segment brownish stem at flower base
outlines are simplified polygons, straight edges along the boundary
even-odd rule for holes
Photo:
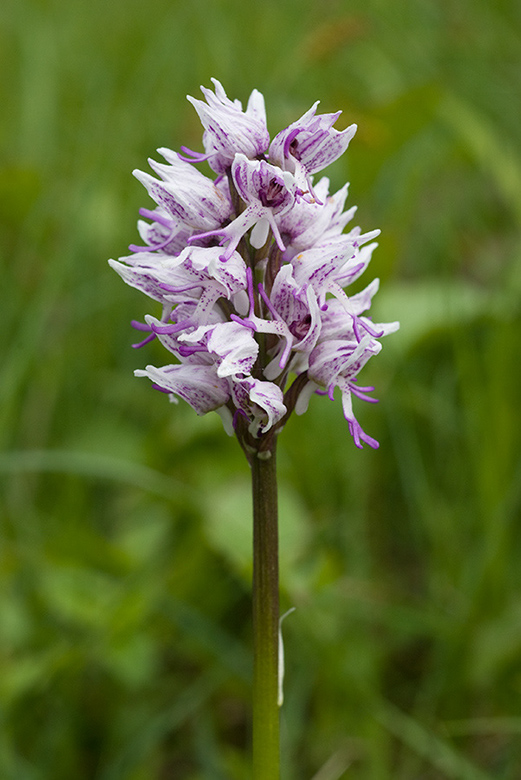
[[[273,437],[270,450],[253,453],[251,460],[253,496],[253,632],[254,654],[253,689],[253,780],[277,780],[280,776],[280,749],[278,693],[278,641],[279,619],[278,550],[278,514],[275,437]]]

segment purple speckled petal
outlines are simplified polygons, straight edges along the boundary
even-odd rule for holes
[[[143,292],[149,297],[157,301],[163,302],[165,298],[165,293],[159,281],[156,277],[152,268],[140,267],[133,267],[112,259],[109,262],[110,266],[116,271],[127,284]]]
[[[234,183],[241,198],[249,204],[258,202],[272,213],[281,215],[295,204],[298,187],[296,180],[292,175],[278,167],[261,160],[249,160],[244,154],[236,154],[232,166],[232,175]]]
[[[259,347],[250,329],[243,327],[238,323],[233,321],[218,325],[213,329],[208,342],[208,350],[218,356],[219,360],[217,371],[219,377],[233,376],[239,378],[249,375],[257,358]]]
[[[209,89],[201,87],[206,102],[187,96],[196,110],[205,129],[203,140],[207,159],[212,169],[218,173],[223,173],[230,167],[237,151],[252,159],[266,151],[270,140],[266,125],[266,117],[263,94],[255,90],[251,93],[246,111],[242,111],[242,104],[239,100],[232,101],[227,97],[223,87],[217,79],[212,79],[215,89],[215,94]]]
[[[237,407],[243,410],[251,422],[249,427],[250,433],[255,436],[265,433],[277,422],[283,417],[287,410],[283,402],[283,394],[280,388],[272,382],[255,379],[251,377],[241,381],[232,383],[231,388],[232,396]]]
[[[342,131],[337,131],[333,127],[341,112],[332,114],[314,115],[318,106],[318,100],[301,118],[276,135],[270,145],[268,154],[270,161],[274,162],[281,167],[294,173],[299,162],[309,175],[319,171],[340,157],[346,150],[357,128],[354,124]]]
[[[171,365],[159,368],[149,365],[143,370],[135,370],[135,375],[140,377],[146,376],[162,389],[185,400],[197,413],[201,415],[214,410],[226,403],[230,395],[228,382],[218,377],[215,368],[211,366],[189,364],[191,365]]]
[[[158,150],[167,161],[167,165],[149,159],[150,167],[161,176],[161,181],[144,172],[137,170],[133,172],[135,176],[146,188],[151,198],[174,219],[191,229],[200,231],[214,229],[232,214],[232,204],[222,188],[217,187],[213,181],[202,174],[192,165],[184,161],[174,152],[165,148]]]

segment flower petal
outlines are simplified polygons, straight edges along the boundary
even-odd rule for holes
[[[209,89],[201,87],[206,102],[186,96],[196,110],[205,129],[203,140],[209,163],[212,169],[218,173],[223,173],[230,168],[236,153],[240,152],[252,159],[267,150],[270,141],[266,123],[266,117],[263,95],[255,89],[251,94],[246,109],[243,113],[241,101],[230,101],[219,81],[212,79],[215,89],[215,94]]]
[[[200,415],[215,410],[226,403],[230,396],[228,381],[219,378],[213,366],[186,364],[184,365],[170,365],[159,368],[149,365],[143,370],[135,370],[135,375],[139,377],[146,376],[158,387],[183,399]]]

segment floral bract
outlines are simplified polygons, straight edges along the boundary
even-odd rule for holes
[[[168,365],[137,370],[136,376],[147,376],[156,388],[191,405],[199,415],[217,410],[229,434],[235,433],[247,454],[278,433],[293,410],[302,414],[314,392],[332,397],[338,386],[345,418],[356,446],[379,444],[363,431],[353,412],[353,398],[373,402],[372,387],[359,386],[356,377],[367,361],[381,350],[380,338],[398,329],[398,323],[374,324],[367,314],[379,280],[352,296],[344,290],[367,268],[379,230],[363,234],[358,227],[343,232],[355,213],[355,206],[344,211],[348,185],[330,196],[327,177],[313,184],[313,176],[344,153],[357,128],[354,124],[341,132],[332,128],[340,113],[316,115],[317,103],[299,119],[269,141],[263,95],[254,89],[244,112],[240,100],[230,101],[219,81],[213,80],[215,91],[201,88],[207,102],[190,98],[204,126],[204,154],[182,148],[183,155],[167,149],[158,150],[167,163],[149,162],[159,179],[141,171],[134,172],[157,205],[152,209],[141,209],[138,227],[144,246],[130,245],[131,255],[109,262],[125,281],[162,305],[160,317],[147,316],[144,323],[132,323],[145,337],[136,347],[158,338],[172,356]],[[212,180],[195,167],[205,159],[218,176]]]

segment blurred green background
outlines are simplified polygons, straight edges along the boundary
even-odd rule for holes
[[[6,0],[0,12],[0,228],[1,232],[0,507],[0,777],[4,780],[242,780],[249,777],[250,606],[249,473],[236,441],[225,436],[217,414],[199,418],[183,403],[176,407],[131,374],[134,368],[167,362],[157,343],[134,352],[130,320],[154,312],[153,303],[125,285],[106,264],[137,240],[137,209],[151,203],[131,172],[160,146],[202,148],[200,124],[186,97],[217,76],[231,97],[246,100],[255,86],[265,94],[272,135],[321,99],[321,111],[344,110],[338,128],[357,121],[359,130],[347,154],[327,171],[335,191],[348,179],[362,229],[382,228],[381,244],[363,281],[383,280],[373,308],[376,319],[401,319],[402,328],[363,372],[364,384],[376,384],[379,406],[355,405],[361,424],[382,443],[378,451],[355,449],[338,403],[315,397],[306,416],[292,419],[280,440],[282,609],[298,608],[285,622],[286,682],[282,719],[284,780],[363,780],[520,779],[521,773],[521,478],[520,441],[521,5],[513,0],[424,0],[224,1]]]

